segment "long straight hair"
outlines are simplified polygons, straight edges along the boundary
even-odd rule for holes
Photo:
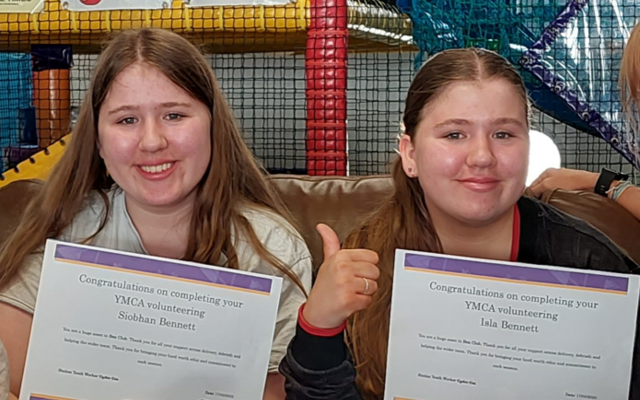
[[[227,268],[238,269],[238,258],[231,233],[245,238],[260,257],[290,278],[305,292],[299,278],[277,258],[268,252],[258,239],[249,222],[242,214],[241,207],[251,207],[278,214],[291,221],[290,217],[274,189],[266,179],[266,173],[257,163],[243,140],[233,115],[218,85],[213,72],[198,49],[181,36],[163,29],[145,28],[120,32],[104,49],[93,72],[90,85],[79,113],[70,144],[39,192],[28,204],[17,227],[0,249],[0,289],[6,286],[17,274],[28,255],[40,249],[48,238],[59,237],[72,222],[81,209],[88,194],[93,191],[98,192],[105,203],[107,211],[96,235],[104,226],[110,207],[106,192],[114,183],[99,155],[98,144],[98,118],[100,109],[116,77],[126,68],[135,63],[142,63],[157,68],[174,83],[206,106],[211,114],[211,158],[208,169],[199,183],[190,224],[187,249],[183,259],[208,264],[217,264],[225,255]]]
[[[635,156],[640,158],[639,150],[640,132],[639,105],[640,89],[640,24],[637,24],[632,30],[628,41],[625,46],[619,72],[618,83],[619,94],[624,114],[624,119],[628,123],[630,128],[625,134],[626,136],[625,141],[632,145],[631,152],[635,152]]]
[[[404,172],[399,158],[392,164],[392,174],[395,190],[391,197],[360,227],[346,238],[344,248],[367,248],[377,252],[380,260],[378,265],[381,273],[378,283],[379,287],[369,307],[353,316],[350,321],[347,332],[349,348],[356,364],[358,386],[364,399],[381,399],[384,393],[392,288],[394,257],[396,248],[441,253],[442,248],[424,201],[424,194],[417,178],[409,178]],[[437,54],[427,61],[414,78],[407,95],[403,120],[405,132],[413,141],[425,107],[438,100],[438,96],[451,84],[456,82],[504,79],[516,88],[525,113],[529,116],[529,102],[523,81],[515,69],[505,58],[491,51],[473,48],[448,50]],[[420,305],[427,308],[431,305]]]

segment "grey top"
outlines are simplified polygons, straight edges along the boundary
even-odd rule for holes
[[[8,360],[7,356],[6,351],[1,340],[0,341],[0,400],[7,400],[9,392],[9,371]]]
[[[308,294],[311,287],[312,267],[311,256],[305,242],[299,234],[285,219],[274,213],[266,210],[243,207],[242,212],[252,226],[258,238],[268,251],[284,263],[300,280]],[[277,372],[279,363],[284,356],[288,345],[294,334],[297,321],[297,313],[300,306],[306,299],[305,294],[296,284],[283,273],[261,259],[243,237],[235,239],[240,269],[247,271],[284,277],[269,367],[270,374]],[[126,209],[124,192],[115,186],[108,194],[111,204],[110,214],[103,230],[88,244],[98,247],[141,254],[147,254],[139,235]],[[42,265],[42,253],[35,253],[29,257],[15,280],[0,292],[0,301],[11,305],[32,314],[34,311]],[[97,193],[88,198],[85,206],[75,219],[72,224],[59,239],[68,242],[80,243],[97,231],[105,211],[104,203]],[[3,365],[0,357],[0,372]]]

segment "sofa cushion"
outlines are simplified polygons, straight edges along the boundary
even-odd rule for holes
[[[280,192],[285,203],[296,219],[297,226],[307,243],[313,257],[313,264],[316,269],[322,263],[322,240],[314,228],[317,223],[322,222],[332,227],[342,242],[349,232],[393,190],[393,183],[390,176],[340,177],[303,177],[287,175],[274,175],[272,179]],[[621,206],[608,198],[589,192],[571,192],[558,190],[544,192],[541,200],[573,216],[585,220],[604,233],[636,262],[640,265],[640,222]]]
[[[0,244],[4,242],[9,234],[17,225],[20,215],[25,208],[29,200],[37,191],[41,185],[41,181],[19,180],[0,188]]]
[[[282,175],[272,175],[271,179],[282,196],[284,202],[293,215],[295,224],[308,245],[313,257],[314,271],[322,263],[322,240],[314,228],[321,221],[332,227],[343,241],[352,228],[386,196],[392,191],[392,180],[386,176],[346,177],[317,177]],[[0,243],[4,242],[8,234],[16,225],[20,214],[24,209],[28,200],[41,186],[41,180],[20,180],[0,188]]]
[[[322,240],[314,227],[319,223],[324,223],[331,227],[342,242],[358,223],[378,206],[393,190],[393,182],[389,176],[332,177],[319,177],[280,175],[273,175],[271,178],[280,193],[285,204],[294,216],[296,225],[307,244],[313,257],[314,271],[321,265],[323,257]]]
[[[314,268],[319,267],[323,258],[321,238],[314,228],[319,222],[325,223],[334,229],[342,241],[355,226],[383,200],[393,191],[393,184],[390,176],[338,177],[318,177],[283,175],[274,175],[270,177],[293,216],[297,227],[308,245],[312,255]],[[635,261],[640,264],[640,222],[621,206],[605,197],[588,192],[572,192],[560,190],[544,192],[541,200],[569,214],[587,221],[607,235]],[[17,181],[0,188],[0,243],[4,242],[8,234],[17,225],[20,213],[41,185],[41,181]]]

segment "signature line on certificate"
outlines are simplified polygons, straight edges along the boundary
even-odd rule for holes
[[[462,277],[466,277],[485,280],[532,285],[539,286],[578,290],[613,294],[622,295],[627,295],[627,291],[615,290],[611,290],[578,286],[558,284],[548,283],[544,283],[504,278],[488,277],[479,275],[445,271],[440,271],[429,269],[417,268],[405,266],[405,269],[410,271],[431,273],[436,274]]]

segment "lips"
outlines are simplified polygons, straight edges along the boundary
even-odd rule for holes
[[[149,173],[159,173],[169,169],[173,166],[174,162],[167,162],[165,163],[153,165],[141,165],[140,167],[144,172]]]
[[[465,187],[473,191],[478,192],[484,192],[489,191],[497,187],[500,181],[498,179],[489,177],[469,177],[471,178],[462,179],[458,181]]]
[[[482,184],[498,182],[499,180],[495,178],[487,177],[473,177],[469,178],[459,180],[463,182],[475,183]]]
[[[177,168],[178,162],[174,161],[155,161],[152,165],[151,163],[141,164],[137,164],[137,168],[139,172],[145,179],[153,181],[161,181],[170,177]]]

